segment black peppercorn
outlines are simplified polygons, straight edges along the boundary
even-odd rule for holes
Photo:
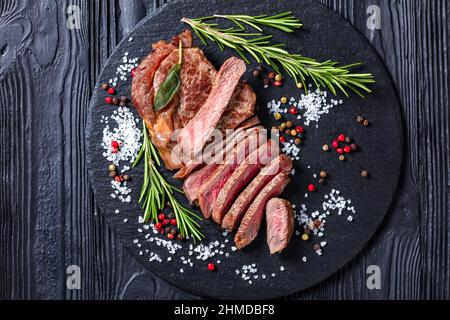
[[[324,178],[320,178],[319,180],[319,184],[324,185],[326,184],[326,180]]]
[[[363,123],[364,119],[362,116],[358,116],[357,118],[357,122],[361,124]]]
[[[164,230],[166,234],[170,234],[172,232],[172,228],[170,227],[165,228]]]
[[[253,76],[256,78],[258,78],[261,74],[262,73],[258,70],[254,70],[253,72]]]
[[[179,241],[183,241],[184,239],[184,237],[180,234],[178,234],[177,239]]]
[[[317,251],[321,249],[321,248],[320,244],[315,244],[314,246],[314,250]]]
[[[358,150],[358,146],[354,143],[353,142],[350,146],[351,150],[353,151],[357,151]]]
[[[260,72],[263,72],[264,70],[264,66],[263,65],[259,65],[256,70]]]
[[[118,98],[112,98],[112,104],[115,105],[119,105],[120,101]]]

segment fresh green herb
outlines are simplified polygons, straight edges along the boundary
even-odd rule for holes
[[[177,92],[178,92],[181,85],[180,72],[181,68],[182,56],[182,40],[179,43],[180,48],[179,51],[180,58],[178,63],[173,65],[168,74],[166,78],[157,91],[155,96],[154,105],[154,110],[157,111],[162,109],[166,107],[170,103]]]
[[[311,79],[318,88],[327,87],[336,96],[338,89],[348,96],[346,88],[351,90],[361,96],[372,91],[366,85],[375,82],[373,75],[369,73],[351,73],[350,69],[360,65],[360,63],[340,66],[338,62],[329,60],[322,62],[296,54],[292,54],[284,49],[284,44],[271,44],[272,35],[263,35],[257,25],[264,25],[280,29],[287,32],[291,32],[299,26],[298,20],[294,20],[289,12],[270,17],[262,16],[253,17],[249,16],[215,16],[231,20],[237,27],[224,29],[218,28],[218,24],[205,22],[213,17],[208,17],[193,19],[183,18],[182,21],[190,26],[206,46],[209,41],[215,42],[222,51],[227,47],[236,51],[246,62],[250,63],[249,56],[253,57],[258,63],[266,63],[279,73],[283,70],[298,83],[302,83],[306,89],[306,79]],[[247,33],[242,24],[249,25],[257,29],[260,33]]]
[[[237,25],[241,30],[245,30],[243,23],[261,32],[264,31],[258,26],[265,26],[275,28],[291,34],[294,30],[299,28],[303,26],[300,22],[298,18],[293,15],[291,11],[282,13],[271,16],[263,15],[258,16],[240,15],[214,15],[209,17],[205,17],[194,20],[203,21],[215,18],[223,18],[231,21]]]
[[[147,129],[143,121],[143,145],[133,165],[133,169],[144,157],[144,182],[141,191],[141,195],[139,201],[143,208],[145,213],[144,217],[144,221],[153,221],[155,224],[158,220],[158,213],[165,208],[166,203],[166,199],[169,201],[176,218],[180,233],[184,237],[190,236],[195,240],[202,240],[204,237],[200,230],[200,226],[198,222],[202,220],[197,214],[181,205],[175,196],[176,193],[182,193],[182,191],[167,182],[158,170],[158,168],[161,164],[155,147],[152,143],[148,135]]]

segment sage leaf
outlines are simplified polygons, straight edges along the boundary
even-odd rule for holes
[[[181,68],[181,64],[175,64],[170,70],[166,78],[157,91],[154,101],[154,111],[158,111],[166,107],[172,100],[175,95],[178,91],[181,85],[180,72]]]

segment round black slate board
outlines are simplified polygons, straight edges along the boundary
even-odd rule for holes
[[[339,16],[315,1],[296,1],[250,0],[244,1],[183,1],[166,5],[140,23],[130,35],[133,41],[126,38],[118,47],[108,62],[101,75],[91,102],[87,130],[87,158],[92,185],[97,202],[114,230],[118,233],[123,241],[149,269],[169,282],[190,292],[208,297],[225,298],[272,298],[287,295],[314,285],[323,280],[341,268],[362,249],[380,225],[390,205],[398,182],[402,155],[402,126],[397,99],[390,79],[378,57],[364,38]],[[187,27],[180,22],[181,17],[198,17],[216,13],[243,14],[256,14],[282,12],[291,9],[305,25],[301,30],[289,35],[274,31],[276,41],[287,43],[288,49],[320,60],[333,59],[343,63],[364,62],[359,72],[372,72],[378,82],[372,86],[374,92],[365,99],[352,94],[350,98],[341,97],[345,104],[335,108],[321,119],[316,129],[314,122],[308,129],[300,160],[295,162],[296,172],[294,180],[285,192],[283,196],[298,206],[303,203],[308,207],[308,212],[320,210],[324,195],[335,189],[341,190],[341,195],[351,200],[358,212],[353,223],[348,222],[345,216],[334,215],[327,219],[326,237],[320,240],[304,242],[295,237],[286,251],[282,255],[270,256],[266,245],[264,228],[253,244],[241,252],[231,252],[232,236],[224,251],[231,253],[229,258],[218,256],[222,263],[214,274],[206,270],[207,261],[200,261],[188,256],[188,243],[183,243],[184,248],[172,257],[172,261],[163,263],[149,262],[149,256],[145,249],[157,253],[165,260],[168,256],[167,251],[145,240],[145,233],[139,233],[138,216],[143,214],[137,202],[143,171],[142,164],[129,174],[134,178],[131,184],[133,201],[128,205],[109,197],[112,191],[106,170],[108,163],[103,157],[101,144],[104,125],[100,121],[102,115],[110,116],[115,108],[103,103],[106,94],[98,87],[115,76],[116,67],[120,64],[125,52],[129,52],[129,57],[145,57],[149,52],[149,45],[161,39],[169,39]],[[245,75],[257,93],[259,109],[258,114],[266,127],[270,128],[275,122],[266,109],[266,102],[283,95],[298,98],[300,93],[292,81],[286,81],[282,88],[263,89],[260,81],[256,81],[251,77],[252,64]],[[342,132],[351,136],[361,147],[361,151],[353,155],[345,162],[340,162],[335,152],[323,153],[320,147]],[[322,169],[328,170],[331,178],[328,185],[309,197],[304,199],[307,183],[315,182],[313,175]],[[255,279],[251,285],[236,275],[235,270],[252,263],[257,265],[259,279]],[[219,227],[208,221],[202,223],[204,233],[207,237],[204,243],[217,240],[223,243],[225,238]],[[222,53],[212,44],[206,48],[202,46],[207,56],[217,67],[234,52],[228,51]],[[313,243],[319,241],[327,241],[323,256],[319,257],[312,251]],[[120,94],[130,95],[131,77],[125,82],[120,82],[117,88]],[[368,129],[355,122],[356,115],[363,115],[372,121]],[[359,171],[366,168],[371,174],[371,179],[360,179]],[[181,256],[192,259],[195,264],[192,268],[182,263]],[[140,249],[132,242],[136,238],[143,245]],[[162,169],[165,176],[173,182],[170,173]],[[303,255],[309,259],[307,263],[302,262]],[[267,274],[267,279],[261,280],[262,273]],[[197,46],[202,44],[196,39]],[[130,222],[124,223],[126,217]]]

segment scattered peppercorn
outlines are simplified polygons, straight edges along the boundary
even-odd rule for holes
[[[209,263],[207,268],[208,268],[209,271],[215,271],[216,268],[214,264],[213,263]]]
[[[303,88],[303,84],[300,82],[297,83],[297,88],[302,89]]]
[[[264,66],[263,65],[259,65],[256,70],[260,71],[258,72],[263,72],[264,70]]]
[[[119,105],[120,104],[120,100],[117,98],[112,98],[112,104],[115,105]]]
[[[119,149],[117,148],[112,148],[111,152],[114,154],[117,154],[119,151]]]
[[[107,92],[108,92],[108,94],[112,95],[116,94],[116,92],[114,88],[112,87],[110,88],[109,88]]]
[[[363,126],[367,127],[367,126],[371,125],[370,124],[369,120],[365,119],[363,122]]]
[[[300,145],[301,143],[301,139],[300,138],[296,138],[294,141],[294,142],[296,145]]]
[[[303,241],[308,241],[310,237],[309,236],[308,234],[304,233],[301,237]]]
[[[136,73],[136,69],[131,70],[131,73],[130,73],[132,77],[134,77]]]
[[[261,73],[259,70],[254,70],[253,72],[253,76],[256,78],[260,77]]]
[[[269,72],[268,74],[268,78],[271,79],[275,79],[275,75],[276,76],[274,72]]]
[[[284,95],[281,99],[281,103],[286,104],[288,101],[287,97],[284,97]]]
[[[345,146],[343,149],[345,153],[350,153],[351,151],[351,147],[349,146]]]
[[[289,109],[289,113],[294,115],[298,114],[298,109],[296,107],[292,107]]]
[[[180,234],[178,234],[177,239],[179,241],[183,241],[184,239],[184,237]]]
[[[158,230],[161,230],[163,226],[162,223],[159,222],[155,224],[155,228]]]
[[[282,119],[282,115],[281,114],[277,112],[277,113],[274,114],[274,118],[277,120],[281,120]]]
[[[276,87],[281,87],[282,86],[282,82],[280,81],[275,81],[274,84]]]
[[[266,78],[263,80],[264,88],[268,89],[266,88],[268,88],[270,83],[270,79]]]
[[[174,214],[171,212],[166,215],[168,219],[173,219],[174,218]]]
[[[111,171],[117,171],[117,167],[113,164],[111,164],[108,166],[108,170]]]
[[[164,219],[162,222],[163,226],[164,224],[165,226],[170,224],[170,220],[168,219]]]
[[[322,148],[324,152],[325,151],[329,151],[329,147],[328,144],[324,144]]]
[[[311,234],[311,229],[309,227],[305,227],[307,228],[304,228],[303,233],[309,235]]]
[[[320,220],[316,219],[317,220],[314,220],[315,227],[317,227],[317,228],[321,226],[322,224]]]
[[[324,185],[326,184],[326,179],[320,178],[319,180],[319,184]]]
[[[291,121],[287,121],[286,124],[287,129],[288,128],[292,128],[293,126],[293,122]]]
[[[101,90],[108,91],[110,87],[107,83],[103,83],[105,84],[102,84],[101,88],[103,89]]]
[[[111,142],[112,149],[113,148],[119,148],[120,145],[119,142],[114,140],[114,141]]]
[[[358,146],[354,143],[353,142],[350,146],[351,150],[353,151],[357,151],[358,150]]]
[[[367,170],[363,170],[362,172],[361,170],[361,177],[366,178],[370,177],[369,176],[369,174]]]
[[[280,126],[280,130],[283,131],[287,128],[287,124],[286,123],[282,123]]]
[[[170,227],[168,227],[164,229],[165,233],[168,234],[172,232],[172,228]]]
[[[175,238],[173,234],[169,233],[167,236],[169,240],[173,240]]]
[[[175,219],[171,219],[170,222],[170,224],[174,226],[177,225],[177,220]]]
[[[303,133],[304,132],[304,128],[302,126],[298,126],[297,125],[296,130],[298,133]]]
[[[340,134],[337,139],[339,142],[344,142],[346,138],[345,135],[341,134]]]
[[[164,214],[162,213],[161,212],[158,216],[158,220],[161,221],[165,220],[166,218]]]
[[[280,140],[281,143],[285,143],[286,142],[286,138],[284,136],[280,136],[279,140]]]
[[[111,178],[115,178],[117,175],[117,171],[110,171],[109,175]]]
[[[352,140],[351,139],[348,135],[345,139],[345,143],[350,144]]]
[[[327,172],[322,170],[319,175],[320,175],[321,178],[327,178],[328,177],[328,173]]]
[[[123,181],[121,176],[117,175],[116,175],[114,179],[116,182],[121,183]]]
[[[108,104],[112,104],[112,100],[114,100],[109,96],[105,98],[105,102]]]
[[[361,116],[358,116],[356,120],[357,120],[358,123],[362,124],[364,120],[365,119]]]
[[[308,184],[308,188],[309,192],[315,192],[316,190],[316,186],[314,184],[310,184],[309,186]]]
[[[344,155],[340,155],[339,158],[340,161],[345,161],[345,159],[346,159]]]
[[[298,132],[295,130],[291,130],[290,134],[294,137],[297,136]]]
[[[170,233],[174,236],[176,236],[178,233],[177,229],[173,228],[172,229]]]
[[[321,250],[321,248],[320,244],[315,244],[314,246],[314,250],[317,251]]]
[[[342,148],[337,148],[336,151],[338,154],[343,154],[344,153],[344,149]]]
[[[291,132],[290,129],[286,129],[285,132],[285,134],[289,136]]]
[[[282,81],[283,79],[281,75],[279,74],[278,73],[275,77],[275,81]]]
[[[130,180],[130,176],[128,175],[123,175],[123,180],[125,181],[129,181]]]
[[[339,147],[339,142],[336,140],[335,139],[332,143],[332,147],[336,149],[337,148]]]

